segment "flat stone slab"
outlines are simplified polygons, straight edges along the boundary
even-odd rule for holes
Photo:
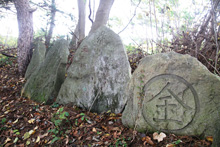
[[[80,46],[75,53],[73,61],[68,70],[66,79],[62,86],[56,101],[61,104],[69,104],[76,105],[85,109],[90,110],[93,112],[101,113],[110,110],[113,112],[118,113],[122,111],[124,107],[127,100],[125,96],[124,91],[129,80],[131,75],[130,72],[130,67],[125,49],[124,48],[120,37],[111,30],[104,26],[102,26],[93,33],[84,39]]]
[[[38,102],[44,102],[48,104],[52,103],[55,99],[65,78],[66,68],[67,59],[69,54],[68,43],[68,41],[61,39],[62,40],[57,40],[48,52],[44,61],[37,70],[35,70],[25,84],[22,90],[22,95],[27,97]]]
[[[201,64],[198,60],[188,55],[182,55],[172,52],[165,53],[149,56],[143,59],[134,73],[127,89],[128,102],[122,117],[122,121],[125,126],[133,128],[136,125],[138,131],[143,131],[152,132],[159,131],[184,135],[191,135],[204,136],[213,135],[215,128],[215,123],[219,120],[220,114],[220,78],[209,72],[205,66]]]

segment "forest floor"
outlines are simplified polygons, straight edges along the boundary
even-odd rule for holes
[[[76,107],[68,106],[61,106],[56,104],[50,105],[52,106],[37,103],[24,97],[20,96],[21,89],[24,83],[24,79],[19,77],[17,71],[17,64],[15,59],[8,59],[11,61],[0,65],[0,147],[18,146],[16,147],[31,146],[35,147],[42,146],[89,146],[142,146],[175,147],[205,147],[211,146],[212,140],[212,136],[202,140],[196,137],[190,136],[177,136],[173,134],[166,134],[166,137],[159,142],[153,139],[153,133],[139,133],[132,129],[129,129],[123,126],[121,120],[121,114],[116,114],[109,112],[97,115],[99,114],[89,112]]]

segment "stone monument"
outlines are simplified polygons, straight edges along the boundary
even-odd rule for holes
[[[122,116],[122,121],[125,126],[134,128],[135,126],[138,131],[145,131],[152,132],[159,131],[184,135],[191,135],[204,136],[213,135],[215,128],[215,124],[220,115],[220,78],[209,72],[207,68],[196,59],[188,55],[183,55],[172,52],[165,53],[149,56],[143,59],[135,71],[127,89],[128,102]]]
[[[25,79],[28,79],[35,70],[37,70],[37,68],[39,68],[41,64],[44,60],[45,58],[46,48],[44,44],[43,43],[40,38],[38,38],[34,40],[33,47],[33,51],[34,49],[33,54],[31,60],[26,71],[25,75]]]
[[[48,104],[53,103],[56,97],[65,78],[67,60],[69,53],[68,45],[68,41],[67,41],[63,39],[59,39],[61,40],[57,40],[48,52],[43,63],[41,64],[39,68],[32,73],[30,77],[27,81],[22,89],[22,95],[27,97],[38,102],[44,102]]]
[[[76,52],[73,61],[68,70],[66,79],[62,86],[56,101],[61,104],[72,104],[94,112],[101,113],[110,110],[113,112],[118,113],[122,111],[124,107],[127,100],[125,96],[124,91],[128,82],[130,78],[130,67],[125,49],[124,48],[120,37],[111,30],[104,26],[102,26],[83,40]]]

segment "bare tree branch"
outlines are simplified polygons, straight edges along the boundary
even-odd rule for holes
[[[211,1],[212,3],[212,9],[213,13],[212,14],[212,18],[214,23],[213,26],[214,24],[213,28],[215,39],[216,47],[217,47],[216,51],[215,64],[215,68],[217,69],[218,60],[219,48],[218,39],[217,32],[216,27],[217,29],[216,15],[216,11],[213,4],[213,0]]]
[[[4,56],[16,58],[15,56],[7,54],[3,52],[0,53],[0,54],[4,55]]]
[[[91,17],[92,13],[91,6],[91,0],[89,0],[89,10],[90,12],[88,17],[92,24],[93,24],[94,21],[93,21]]]
[[[74,36],[79,40],[78,36],[69,28],[70,32],[70,34]],[[77,29],[77,26],[76,27]]]
[[[119,34],[125,30],[129,25],[132,21],[133,19],[136,15],[136,11],[142,0],[139,0],[139,2],[135,9],[134,13],[132,17],[129,21],[127,25],[117,34]]]

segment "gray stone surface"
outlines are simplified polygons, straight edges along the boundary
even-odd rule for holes
[[[75,53],[73,61],[69,68],[67,73],[68,75],[63,85],[62,86],[57,99],[57,102],[61,104],[68,104],[70,103],[86,109],[91,109],[91,111],[100,113],[106,111],[110,110],[113,112],[117,113],[121,112],[124,107],[125,103],[127,99],[124,95],[124,92],[126,85],[130,78],[130,66],[127,57],[126,53],[121,40],[119,36],[105,26],[101,27],[95,32],[84,39],[80,46]]]
[[[36,38],[38,39],[34,40],[34,49],[32,57],[27,69],[25,75],[25,79],[28,79],[35,70],[37,70],[43,61],[44,61],[45,57],[46,48],[44,44],[41,40],[40,38]]]
[[[41,65],[30,77],[25,84],[25,85],[22,90],[22,95],[32,99],[38,102],[41,102],[52,103],[55,97],[57,96],[61,86],[65,78],[66,67],[67,59],[69,54],[68,45],[68,41],[67,41],[63,39],[56,41],[47,54],[45,59],[43,63]]]
[[[220,108],[220,78],[209,72],[205,66],[204,66],[194,58],[188,55],[182,55],[172,52],[166,53],[149,56],[143,59],[134,73],[127,89],[128,102],[122,115],[122,121],[125,126],[133,128],[136,126],[136,130],[143,132],[147,131],[152,132],[158,131],[169,132],[177,134],[205,136],[214,134],[216,129],[215,126],[217,120],[220,116],[219,110]]]

